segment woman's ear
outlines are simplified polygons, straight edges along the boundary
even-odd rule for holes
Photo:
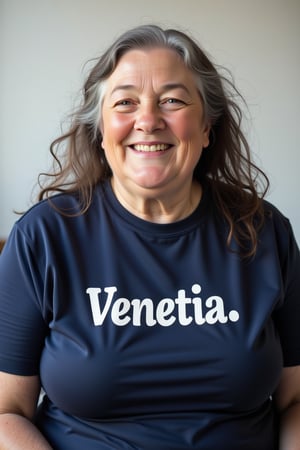
[[[103,122],[101,118],[99,125],[100,138],[100,144],[103,151],[104,149],[104,144],[103,146],[104,140],[104,131]]]
[[[203,148],[207,148],[210,144],[211,130],[211,123],[209,122],[208,121],[204,127],[203,132]]]

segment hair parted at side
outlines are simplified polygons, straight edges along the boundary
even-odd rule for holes
[[[163,29],[155,25],[142,25],[126,32],[119,37],[115,41],[98,60],[90,72],[83,87],[82,102],[72,115],[69,130],[51,143],[50,150],[54,160],[53,172],[40,174],[40,183],[41,189],[38,200],[49,198],[53,193],[62,192],[70,193],[77,192],[82,200],[82,214],[89,208],[95,186],[110,177],[112,173],[101,147],[102,137],[99,127],[103,99],[105,94],[106,80],[114,70],[122,55],[132,49],[162,47],[172,49],[178,53],[187,67],[194,73],[198,89],[203,102],[204,118],[211,126],[209,147],[205,148],[194,172],[195,177],[201,184],[210,186],[214,201],[221,215],[228,224],[228,233],[227,242],[230,247],[233,237],[247,257],[254,255],[257,247],[257,232],[264,222],[263,200],[269,185],[268,177],[252,161],[250,149],[241,128],[242,114],[238,101],[243,100],[230,78],[223,76],[195,41],[185,33],[172,29]]]

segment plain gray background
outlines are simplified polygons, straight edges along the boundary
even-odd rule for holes
[[[84,78],[86,61],[100,54],[115,37],[130,27],[150,22],[187,31],[198,40],[216,62],[229,68],[233,73],[237,85],[248,102],[249,109],[246,129],[256,160],[267,173],[271,181],[271,190],[268,198],[291,220],[298,242],[300,242],[300,215],[299,211],[300,163],[299,131],[300,125],[300,92],[299,85],[300,63],[300,0],[155,0],[144,2],[137,0],[0,0],[0,188],[0,238],[6,238],[17,217],[12,210],[23,210],[31,206],[32,192],[38,173],[50,167],[50,159],[48,153],[49,144],[60,132],[60,124],[75,103]]]

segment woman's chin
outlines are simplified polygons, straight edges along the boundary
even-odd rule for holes
[[[158,170],[155,168],[150,168],[152,169],[147,168],[147,170],[137,171],[134,174],[131,179],[133,184],[140,188],[149,189],[158,189],[164,187],[168,182],[169,176],[164,172],[166,171]]]

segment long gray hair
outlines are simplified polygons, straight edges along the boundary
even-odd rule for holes
[[[257,244],[257,230],[263,223],[262,199],[268,188],[268,180],[265,174],[252,162],[250,149],[241,128],[242,112],[238,103],[243,99],[235,87],[230,76],[225,77],[210,60],[206,54],[192,38],[179,30],[169,29],[164,30],[156,25],[143,25],[127,31],[116,40],[97,61],[91,70],[84,85],[82,103],[72,115],[72,122],[68,131],[53,142],[49,148],[57,165],[51,173],[43,174],[46,178],[46,184],[42,184],[39,199],[47,198],[54,192],[78,192],[82,201],[82,214],[90,207],[94,186],[113,175],[101,147],[102,136],[99,128],[103,98],[105,93],[106,81],[115,69],[122,55],[131,50],[162,47],[174,50],[182,59],[185,64],[194,74],[198,90],[203,102],[204,118],[211,126],[209,147],[205,148],[194,172],[194,177],[203,185],[209,185],[217,208],[228,224],[228,246],[234,236],[241,248],[246,241],[247,255],[254,254]]]
[[[186,66],[194,73],[197,87],[202,98],[205,118],[212,123],[216,121],[222,112],[223,106],[223,102],[219,100],[224,96],[221,82],[221,78],[203,51],[196,45],[194,41],[185,34],[176,30],[163,30],[159,27],[154,25],[145,25],[126,32],[119,37],[103,55],[94,67],[85,85],[85,103],[77,118],[79,122],[87,124],[93,127],[95,137],[98,132],[99,122],[99,117],[101,120],[101,108],[105,90],[106,80],[115,69],[122,55],[127,52],[133,49],[140,49],[162,47],[173,50],[180,55]]]

